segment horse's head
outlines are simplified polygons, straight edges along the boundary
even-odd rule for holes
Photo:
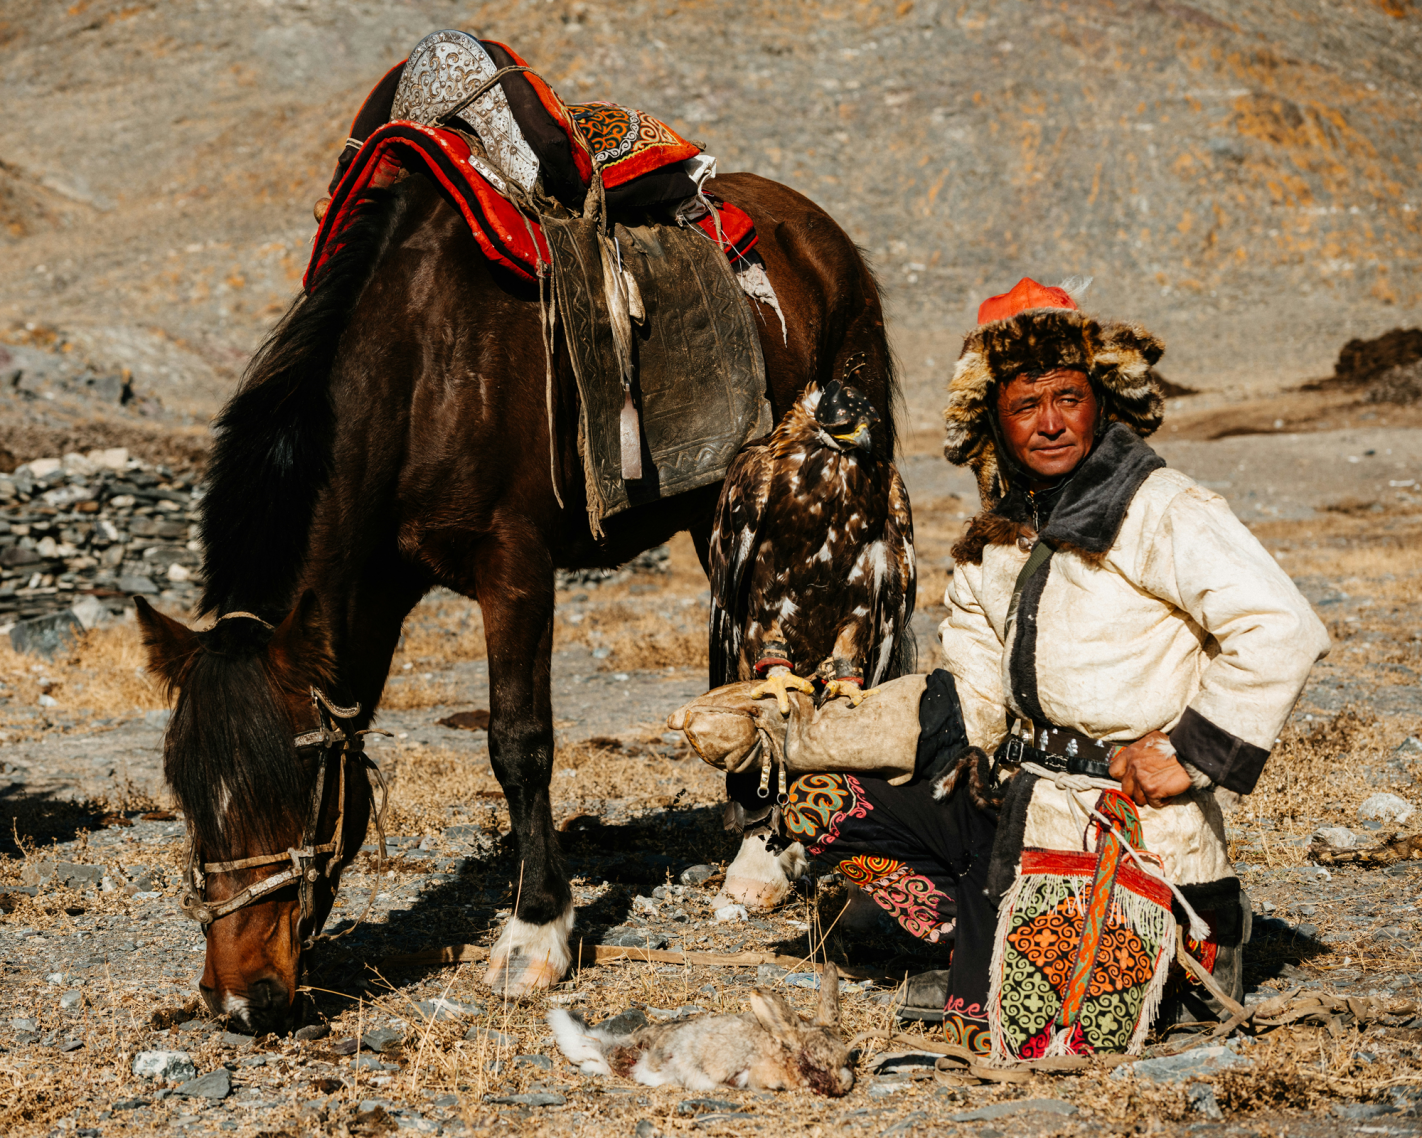
[[[288,1025],[299,978],[302,951],[320,931],[333,905],[341,868],[360,849],[372,800],[361,760],[344,752],[338,722],[348,714],[317,697],[334,672],[330,642],[315,595],[309,592],[276,628],[249,614],[229,613],[207,631],[194,631],[137,600],[138,615],[151,669],[177,697],[165,741],[164,775],[187,819],[189,851],[184,908],[204,925],[207,952],[200,987],[208,1007],[252,1030],[278,1030]]]

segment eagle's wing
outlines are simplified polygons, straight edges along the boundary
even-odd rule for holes
[[[709,680],[712,688],[740,680],[739,669],[746,615],[745,591],[756,554],[774,463],[769,446],[749,446],[736,457],[727,475],[719,500],[709,548],[711,605],[709,627]]]
[[[882,539],[887,562],[886,570],[876,582],[871,602],[872,646],[867,658],[866,681],[870,687],[897,677],[902,671],[907,658],[904,650],[911,642],[909,627],[916,599],[916,567],[910,499],[897,467],[892,465],[887,512]]]

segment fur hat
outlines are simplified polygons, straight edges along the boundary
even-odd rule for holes
[[[1070,297],[1060,289],[1047,289],[1025,278],[1012,292],[983,303],[979,318],[1010,312],[1005,317],[988,319],[966,337],[950,386],[944,416],[946,428],[945,457],[956,465],[970,465],[976,476],[984,508],[992,509],[1005,493],[996,452],[996,436],[989,416],[995,414],[997,386],[1025,371],[1041,371],[1064,367],[1085,371],[1101,402],[1102,424],[1119,420],[1144,438],[1154,432],[1162,422],[1164,401],[1153,367],[1164,352],[1164,343],[1137,324],[1100,322],[1077,311]]]

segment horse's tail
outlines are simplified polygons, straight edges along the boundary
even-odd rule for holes
[[[304,561],[317,498],[328,479],[335,422],[328,382],[341,338],[403,215],[403,196],[396,191],[371,191],[363,199],[313,292],[298,297],[255,355],[238,390],[214,423],[215,442],[208,470],[208,489],[202,505],[201,534],[205,549],[203,611],[246,609],[273,620],[284,615]]]

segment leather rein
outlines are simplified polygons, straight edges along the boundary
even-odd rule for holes
[[[379,838],[377,876],[384,868],[386,843],[383,822],[389,790],[380,769],[364,750],[365,735],[390,733],[371,729],[350,731],[338,721],[353,719],[361,713],[359,703],[347,709],[333,703],[319,688],[310,688],[318,728],[294,736],[296,751],[319,747],[318,765],[311,802],[300,845],[280,853],[220,862],[198,862],[190,829],[185,854],[184,891],[179,903],[183,914],[201,924],[205,936],[213,921],[264,899],[268,895],[290,884],[297,884],[301,915],[299,929],[306,930],[314,920],[316,884],[323,878],[336,874],[344,855],[344,825],[347,766],[353,763],[365,772],[371,785],[373,806],[377,786],[380,791],[380,806],[371,814]],[[223,902],[209,903],[205,897],[206,876],[287,863],[286,869],[251,884]],[[338,775],[337,816],[333,840],[316,843],[329,768],[335,760]],[[347,929],[335,934],[319,934],[312,928],[304,934],[301,947],[307,950],[320,940],[334,940],[353,931],[366,918],[380,885],[377,880],[359,917]],[[324,857],[324,870],[316,865]]]

